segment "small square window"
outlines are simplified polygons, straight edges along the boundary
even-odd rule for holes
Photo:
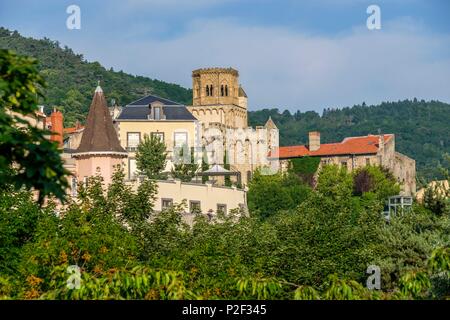
[[[161,142],[164,142],[164,132],[152,132],[151,135],[152,137],[156,137],[156,138],[160,139]]]
[[[178,132],[174,133],[174,146],[177,147],[182,147],[188,143],[188,134],[185,132]]]
[[[201,213],[201,205],[200,201],[190,201],[190,206],[189,204],[190,212],[191,213]]]
[[[140,133],[138,132],[127,132],[127,150],[130,151],[136,151],[138,146],[140,142]]]
[[[173,206],[173,199],[164,199],[163,197],[162,202],[162,210],[169,208]]]
[[[217,204],[217,213],[221,212],[222,213],[227,214],[227,208],[226,204]]]

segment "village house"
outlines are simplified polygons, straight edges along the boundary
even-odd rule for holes
[[[132,180],[137,177],[137,172],[135,156],[138,146],[143,139],[145,135],[157,137],[166,144],[168,155],[168,161],[165,171],[170,172],[173,166],[172,160],[174,155],[174,151],[185,146],[190,150],[199,144],[200,129],[198,120],[190,113],[184,105],[162,98],[153,95],[149,95],[123,107],[120,113],[116,116],[115,121],[117,132],[121,146],[128,152],[128,160],[124,164],[128,179]]]
[[[309,133],[309,145],[303,145],[279,147],[275,153],[280,161],[280,165],[283,170],[287,169],[290,159],[302,157],[321,157],[321,165],[330,164],[339,165],[348,169],[349,171],[369,165],[379,165],[389,169],[401,186],[401,194],[409,196],[414,195],[416,191],[416,168],[414,160],[396,151],[394,134],[371,135],[354,137],[347,137],[343,141],[336,143],[330,143],[322,144],[320,138],[320,132],[314,131]]]

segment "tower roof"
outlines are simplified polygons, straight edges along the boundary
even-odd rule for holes
[[[97,85],[92,101],[87,119],[86,124],[81,140],[80,145],[74,154],[87,153],[94,153],[98,152],[103,154],[112,153],[119,153],[128,154],[121,146],[108,109],[106,100],[101,87]]]
[[[264,127],[266,128],[273,129],[277,129],[277,127],[271,117],[270,115]]]
[[[199,76],[200,74],[213,73],[228,73],[232,74],[236,76],[239,76],[239,71],[231,67],[227,68],[215,67],[211,67],[213,68],[203,68],[197,69],[192,71],[192,76]]]
[[[243,97],[247,98],[247,94],[246,93],[242,87],[243,86],[239,85],[239,90],[238,95],[239,97]]]

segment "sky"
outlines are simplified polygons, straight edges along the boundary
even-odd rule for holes
[[[69,0],[0,0],[0,25],[35,38],[47,37],[71,48],[89,61],[99,61],[104,67],[192,87],[191,70],[205,67],[232,67],[239,70],[240,81],[249,98],[249,109],[275,108],[301,111],[314,110],[319,112],[325,108],[339,108],[363,103],[370,104],[414,98],[450,102],[450,0],[306,0],[302,1],[286,0],[100,0],[81,1]],[[65,11],[69,5],[78,5],[81,13],[81,29],[67,29],[66,24],[69,14]],[[368,6],[374,4],[380,7],[381,29],[369,30],[365,24],[371,13],[367,13]]]

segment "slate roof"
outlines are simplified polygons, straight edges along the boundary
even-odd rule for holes
[[[88,115],[86,123],[79,147],[74,153],[99,152],[126,153],[126,152],[121,146],[108,109],[106,100],[102,90],[99,85],[95,91]]]
[[[162,109],[164,117],[165,115],[165,120],[184,120],[188,121],[197,120],[187,108],[183,105],[166,99],[151,95],[150,95],[129,104],[121,109],[123,110],[115,120],[147,120],[150,113],[149,105],[155,102],[160,102],[163,104]]]
[[[163,98],[153,95],[148,95],[148,96],[141,98],[135,101],[128,104],[127,106],[133,106],[137,105],[140,106],[147,105],[147,106],[152,103],[158,101],[162,103],[164,105],[182,105],[179,103],[175,102],[168,99]]]
[[[306,145],[291,146],[279,147],[278,153],[278,158],[283,159],[293,158],[307,156],[333,156],[338,155],[361,154],[376,154],[379,149],[379,135],[367,135],[369,136],[355,137],[349,137],[338,143],[320,144],[320,148],[314,151],[310,151],[308,146]],[[384,135],[385,142],[387,142],[395,135],[391,134]]]

